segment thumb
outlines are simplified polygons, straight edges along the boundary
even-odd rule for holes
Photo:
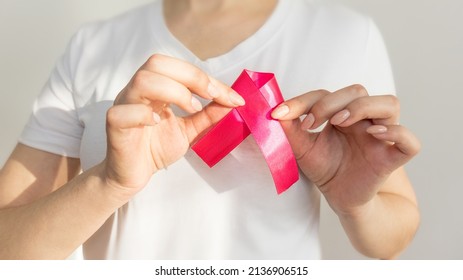
[[[307,151],[307,150],[311,148],[313,144],[313,140],[314,140],[316,136],[301,128],[301,121],[298,119],[292,119],[294,120],[289,120],[279,121],[282,127],[291,146],[296,159],[300,159]]]
[[[223,106],[215,102],[211,102],[211,103],[204,107],[204,109],[194,114],[184,118],[185,127],[185,131],[190,144],[194,142],[207,132],[211,128],[217,123],[225,117],[233,108]]]

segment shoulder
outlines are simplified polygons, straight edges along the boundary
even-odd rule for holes
[[[62,58],[62,60],[72,80],[87,81],[95,79],[95,75],[101,74],[102,69],[115,68],[114,64],[126,57],[128,53],[131,54],[139,52],[142,47],[142,42],[147,42],[152,32],[152,26],[151,22],[156,5],[160,0],[152,2],[128,11],[124,13],[108,19],[86,23],[79,28],[72,37]]]
[[[339,4],[320,0],[294,0],[292,15],[289,20],[291,24],[287,26],[287,30],[291,33],[293,37],[297,37],[300,41],[302,45],[310,46],[314,44],[327,52],[331,50],[339,55],[346,53],[353,55],[357,53],[358,57],[366,53],[372,37],[375,37],[379,31],[373,21],[369,16]]]
[[[145,59],[145,51],[150,47],[149,40],[153,31],[151,23],[156,6],[160,0],[149,3],[108,19],[87,23],[80,27],[69,42],[66,49],[59,60],[56,67],[65,79],[79,106],[87,103],[88,98],[92,97],[96,88],[104,88],[109,92],[118,92],[120,88],[124,86],[131,76]],[[118,79],[111,79],[117,75]]]
[[[287,42],[285,46],[293,53],[297,54],[294,58],[290,57],[291,67],[298,67],[302,73],[310,72],[310,81],[305,74],[301,76],[301,88],[325,88],[329,90],[335,90],[354,83],[371,84],[369,74],[372,63],[380,62],[375,69],[383,68],[388,72],[387,57],[381,35],[374,22],[369,16],[341,5],[321,0],[293,0],[294,2],[290,17],[288,17],[288,23],[285,27]],[[376,71],[372,71],[379,81],[382,76]]]
[[[154,6],[157,1],[156,1],[128,11],[124,13],[108,19],[87,23],[80,27],[72,39],[78,43],[95,43],[93,44],[102,43],[111,43],[117,40],[119,45],[121,43],[120,39],[126,40],[133,36],[146,31],[146,27],[149,26],[149,21],[153,13]]]
[[[370,17],[360,12],[336,3],[318,0],[299,0],[303,2],[307,13],[312,14],[314,28],[317,28],[325,32],[326,36],[333,37],[355,37],[359,39],[367,39],[371,27],[373,23]]]

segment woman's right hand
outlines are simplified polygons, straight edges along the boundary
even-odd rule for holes
[[[193,140],[203,131],[217,122],[234,107],[244,105],[243,98],[229,87],[209,76],[198,68],[186,62],[174,58],[161,55],[153,55],[147,61],[134,75],[126,87],[118,94],[112,107],[107,111],[107,156],[103,163],[105,180],[111,185],[126,191],[131,195],[137,192],[145,186],[150,178],[155,172],[168,166],[184,156]],[[170,105],[176,105],[190,114],[186,117],[176,116],[171,109]],[[195,95],[214,101],[204,108]]]

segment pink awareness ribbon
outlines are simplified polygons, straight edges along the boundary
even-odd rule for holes
[[[264,157],[271,172],[278,194],[282,193],[298,180],[299,176],[297,164],[290,145],[279,122],[271,117],[272,110],[284,100],[273,73],[263,73],[244,70],[231,87],[242,96],[247,104],[243,106],[235,108],[230,112],[191,147],[205,163],[212,167],[227,155],[245,139],[251,133],[264,156]]]

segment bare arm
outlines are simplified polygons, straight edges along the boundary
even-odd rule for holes
[[[119,192],[108,187],[103,178],[100,165],[81,175],[74,177],[79,171],[79,160],[60,156],[18,144],[0,173],[0,248],[0,259],[59,259],[66,258],[81,244],[92,235],[113,212],[118,207],[129,198],[121,196]]]
[[[420,216],[414,192],[411,184],[403,168],[400,168],[393,173],[382,186],[376,196],[366,205],[351,213],[337,213],[343,227],[353,246],[360,252],[367,256],[384,259],[389,259],[397,257],[411,241],[414,236],[419,224]]]
[[[153,174],[182,157],[198,134],[218,121],[234,107],[245,104],[243,99],[229,87],[212,78],[195,66],[176,59],[160,55],[154,55],[135,73],[131,81],[119,94],[106,116],[107,151],[106,160],[76,177],[79,170],[79,160],[63,157],[38,150],[19,144],[0,173],[0,255],[0,259],[58,259],[65,258],[94,233],[116,209],[120,207],[145,186]],[[170,108],[171,103],[192,114],[184,118],[177,117]],[[191,91],[204,98],[216,101],[203,108],[201,104]]]

